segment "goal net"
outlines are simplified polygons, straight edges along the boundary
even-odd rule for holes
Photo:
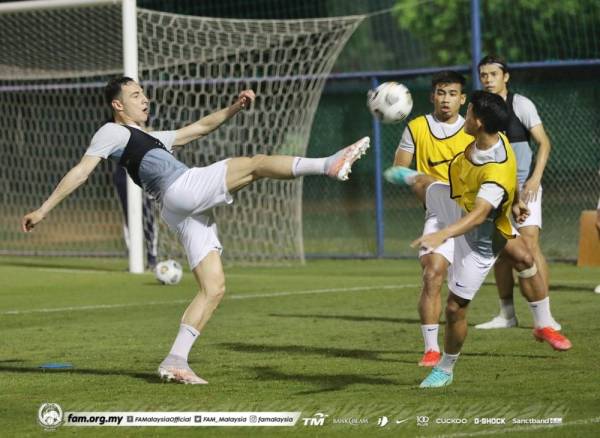
[[[26,235],[19,232],[20,216],[38,206],[51,192],[59,180],[84,153],[94,132],[110,117],[103,99],[103,85],[109,77],[123,73],[121,8],[117,5],[103,5],[94,7],[4,12],[0,9],[0,39],[3,43],[0,60],[0,175],[2,206],[0,213],[0,254],[45,255],[123,255],[125,247],[122,236],[123,217],[112,182],[113,164],[106,160],[83,186],[52,212],[39,229]],[[253,88],[258,96],[253,108],[240,114],[206,138],[194,142],[177,154],[188,166],[203,166],[227,157],[260,153],[304,155],[314,115],[327,76],[339,53],[364,16],[303,20],[235,20],[187,16],[137,9],[139,77],[152,104],[150,126],[154,130],[175,129],[232,103],[241,89]],[[237,194],[233,206],[214,209],[226,260],[244,262],[303,260],[301,204],[302,180],[284,181],[263,180]],[[183,254],[175,238],[159,220],[159,257],[178,257]]]

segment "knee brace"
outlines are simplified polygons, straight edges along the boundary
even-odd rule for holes
[[[534,263],[531,268],[526,269],[522,271],[518,271],[517,274],[520,278],[530,278],[536,275],[537,271],[538,272],[536,264]]]

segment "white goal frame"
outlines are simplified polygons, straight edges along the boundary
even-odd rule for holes
[[[41,10],[80,8],[122,4],[123,51],[123,75],[138,81],[137,7],[136,0],[29,0],[31,1],[0,3],[0,14]],[[128,176],[127,185],[129,244],[129,273],[144,273],[143,231],[142,208],[142,191]]]

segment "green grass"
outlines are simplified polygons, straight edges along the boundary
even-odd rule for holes
[[[421,391],[418,386],[427,371],[416,366],[422,347],[416,305],[420,273],[416,261],[312,261],[301,267],[275,268],[228,268],[228,294],[192,351],[190,364],[210,385],[190,386],[160,383],[154,373],[176,334],[179,319],[196,288],[188,272],[179,286],[171,287],[158,286],[150,274],[138,276],[127,274],[122,260],[0,258],[0,273],[3,283],[0,293],[0,422],[3,436],[42,436],[43,430],[36,422],[37,410],[43,402],[56,402],[66,411],[302,411],[302,418],[321,412],[330,415],[322,428],[297,425],[292,428],[85,428],[59,427],[53,436],[270,436],[284,434],[315,436],[431,436],[513,432],[512,436],[597,436],[600,431],[600,370],[598,296],[591,291],[600,279],[600,271],[552,264],[554,317],[561,321],[575,348],[562,355],[532,340],[530,314],[523,299],[516,299],[522,327],[505,331],[471,331],[455,371],[455,384],[440,390]],[[563,417],[564,426],[551,428],[473,425],[474,417],[538,418]],[[487,283],[473,302],[469,317],[471,324],[487,320],[497,309],[494,284]],[[72,362],[76,368],[69,372],[40,372],[37,366],[50,361]],[[468,417],[468,425],[437,425],[437,417]],[[332,418],[368,418],[369,425],[332,424]],[[410,418],[406,423],[377,428],[377,418],[384,414],[392,420]],[[415,417],[422,414],[431,418],[429,427],[417,427]],[[31,310],[69,308],[53,312],[35,312]]]

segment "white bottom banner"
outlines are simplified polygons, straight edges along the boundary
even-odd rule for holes
[[[278,426],[294,426],[300,417],[301,412],[65,412],[63,418],[63,426],[123,426],[132,427],[141,426],[145,427],[150,426]]]

